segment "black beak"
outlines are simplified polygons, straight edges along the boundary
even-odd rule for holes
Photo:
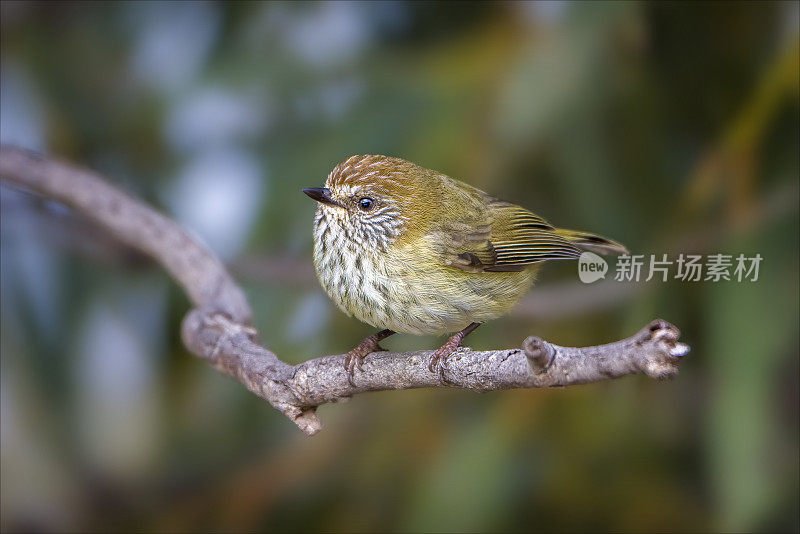
[[[331,191],[327,188],[306,188],[301,191],[311,198],[319,202],[326,204],[340,207],[344,207],[343,205],[331,197]]]

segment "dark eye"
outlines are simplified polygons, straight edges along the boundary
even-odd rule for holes
[[[372,209],[374,204],[374,202],[371,198],[367,197],[366,197],[359,199],[358,204],[359,208],[363,211],[368,211]]]

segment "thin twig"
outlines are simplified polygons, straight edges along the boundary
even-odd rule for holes
[[[0,179],[66,204],[100,225],[122,242],[156,259],[186,291],[196,308],[188,313],[182,325],[182,339],[187,348],[221,371],[235,378],[287,416],[309,435],[319,432],[322,425],[315,412],[319,405],[344,399],[362,392],[442,386],[438,375],[427,370],[432,351],[398,353],[380,352],[369,355],[350,383],[343,364],[344,355],[326,356],[291,366],[255,341],[257,333],[250,325],[251,312],[243,293],[214,254],[192,237],[175,222],[111,185],[97,174],[14,147],[0,145]],[[520,349],[479,351],[463,348],[449,358],[444,374],[447,386],[483,391],[503,389],[568,386],[641,373],[659,379],[675,376],[681,358],[689,352],[689,346],[678,342],[679,329],[658,318],[631,337],[611,344],[579,348],[561,347],[535,337],[526,338]]]

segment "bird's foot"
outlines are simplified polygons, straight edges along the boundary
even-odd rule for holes
[[[460,345],[461,340],[456,340],[454,335],[442,346],[435,351],[430,360],[428,367],[431,372],[438,374],[438,377],[441,384],[448,384],[443,372],[447,369],[447,359],[451,354],[457,350]]]
[[[379,342],[393,334],[395,332],[387,329],[367,337],[357,346],[349,351],[345,356],[344,361],[344,365],[350,385],[355,386],[353,379],[356,368],[361,371],[363,371],[362,363],[365,357],[373,352],[386,350],[379,346]]]
[[[479,326],[481,323],[470,323],[466,328],[450,337],[447,342],[434,352],[429,363],[428,367],[431,372],[438,374],[440,383],[444,385],[450,382],[444,377],[444,372],[447,368],[447,358],[460,347],[465,337]]]

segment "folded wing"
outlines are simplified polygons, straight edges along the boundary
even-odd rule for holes
[[[445,260],[451,266],[470,272],[511,272],[524,270],[527,266],[548,260],[575,259],[586,249],[602,253],[626,253],[626,249],[620,244],[609,239],[590,233],[556,228],[541,217],[517,205],[485,195],[482,201],[483,210],[470,210],[470,215],[466,220],[450,223],[444,228]]]

